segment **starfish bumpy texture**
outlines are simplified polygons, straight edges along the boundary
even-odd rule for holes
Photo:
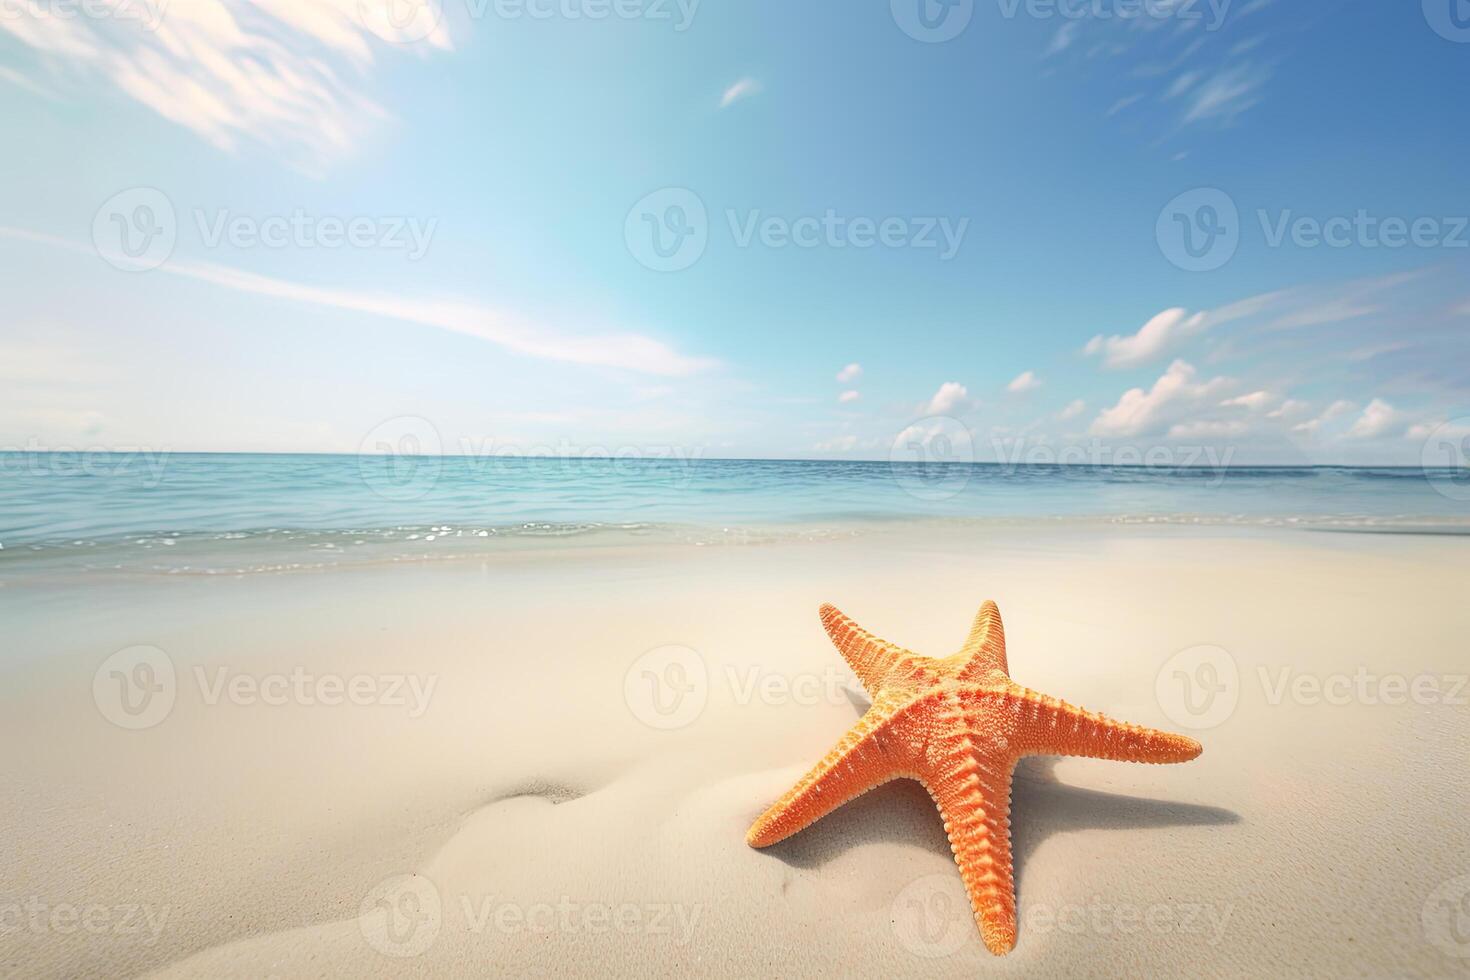
[[[1017,928],[1009,822],[1012,774],[1016,761],[1027,755],[1068,755],[1147,763],[1185,762],[1199,756],[1202,747],[1192,738],[1116,721],[1017,685],[1009,678],[1002,622],[995,602],[985,601],[961,650],[945,659],[924,657],[870,635],[831,605],[821,606],[822,624],[871,697],[871,707],[824,758],[754,822],[746,838],[751,847],[766,847],[789,837],[859,795],[896,778],[913,778],[923,785],[937,805],[985,944],[993,953],[1004,954],[1015,946]]]

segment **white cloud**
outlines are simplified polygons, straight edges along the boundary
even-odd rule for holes
[[[1176,345],[1182,339],[1202,329],[1206,323],[1206,314],[1198,313],[1191,316],[1184,308],[1171,308],[1157,314],[1132,335],[1104,337],[1100,335],[1093,337],[1084,348],[1084,353],[1090,355],[1103,354],[1105,367],[1113,368],[1133,367],[1152,361]]]
[[[1067,421],[1080,415],[1085,411],[1086,405],[1085,401],[1081,399],[1076,399],[1063,408],[1056,416],[1059,421]]]
[[[242,4],[219,0],[114,4],[114,17],[59,16],[38,0],[11,0],[18,9],[0,19],[0,27],[36,52],[50,74],[79,88],[99,85],[124,94],[165,118],[192,131],[219,150],[235,153],[249,143],[262,146],[306,172],[318,173],[354,149],[359,138],[388,113],[362,92],[380,53],[451,48],[443,21],[408,24],[408,36],[387,15],[388,0],[263,0]]]
[[[1444,462],[1445,466],[1456,466],[1463,458],[1459,447],[1465,445],[1464,440],[1470,439],[1470,425],[1458,424],[1450,424],[1444,421],[1430,421],[1415,424],[1406,430],[1405,437],[1414,441],[1423,441],[1437,435],[1439,441],[1443,442],[1448,450]]]
[[[1303,401],[1288,398],[1279,406],[1267,414],[1267,418],[1286,420],[1299,415],[1308,409],[1308,404]]]
[[[1015,377],[1007,386],[1007,390],[1013,393],[1021,393],[1028,392],[1040,387],[1042,383],[1030,369]]]
[[[1381,399],[1374,398],[1348,431],[1347,436],[1354,438],[1374,438],[1385,434],[1400,419],[1399,414],[1391,405]]]
[[[944,382],[930,400],[924,410],[927,415],[946,415],[959,410],[963,410],[968,404],[968,392],[965,386],[957,382]]]
[[[430,326],[483,339],[518,354],[549,360],[616,368],[657,375],[686,376],[716,366],[715,360],[684,355],[660,341],[640,334],[568,334],[508,312],[458,300],[429,300],[405,298],[397,293],[371,293],[312,286],[238,270],[218,264],[173,259],[149,273],[170,275],[208,283],[235,291]],[[0,237],[46,244],[93,257],[97,254],[92,248],[49,236],[0,226]]]
[[[1259,411],[1274,401],[1276,396],[1265,390],[1260,390],[1225,400],[1220,403],[1222,407],[1242,407],[1255,411]]]
[[[840,383],[847,384],[857,380],[862,374],[862,368],[860,364],[854,362],[848,364],[839,371],[836,376],[836,380]]]
[[[1323,425],[1339,417],[1355,408],[1355,404],[1347,400],[1337,400],[1332,403],[1317,417],[1303,422],[1293,426],[1293,431],[1309,434],[1315,434],[1320,431]]]
[[[1173,424],[1168,433],[1169,437],[1176,439],[1191,439],[1198,440],[1234,437],[1245,434],[1250,427],[1243,421],[1201,420],[1192,422]]]
[[[721,110],[743,99],[759,94],[763,89],[758,81],[750,77],[743,77],[725,89],[719,103]]]
[[[1142,388],[1133,388],[1123,394],[1116,405],[1102,411],[1092,423],[1090,429],[1093,435],[1127,437],[1154,434],[1179,423],[1190,421],[1187,417],[1193,408],[1206,399],[1216,395],[1228,383],[1225,379],[1217,378],[1207,382],[1195,382],[1195,368],[1181,360],[1175,360],[1147,393]]]
[[[848,390],[841,393],[838,399],[840,403],[849,403],[857,401],[860,397],[860,393],[855,390]]]

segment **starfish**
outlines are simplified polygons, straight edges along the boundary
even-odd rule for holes
[[[1147,763],[1186,762],[1199,756],[1202,747],[1192,738],[1116,721],[1020,686],[1009,678],[1002,621],[995,602],[985,601],[961,650],[946,658],[927,658],[871,635],[828,603],[819,610],[824,627],[871,697],[872,705],[826,756],[756,820],[746,836],[751,847],[767,847],[793,835],[857,796],[896,778],[919,780],[937,806],[984,942],[993,954],[1005,954],[1014,948],[1017,930],[1009,818],[1012,775],[1017,760],[1028,755],[1068,755]]]

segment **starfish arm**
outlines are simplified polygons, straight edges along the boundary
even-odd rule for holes
[[[937,805],[977,923],[986,946],[997,956],[1008,952],[1015,946],[1017,927],[1009,817],[1014,762],[1008,754],[985,754],[968,734],[950,739],[939,757],[923,774],[925,786]]]
[[[895,731],[905,700],[897,697],[880,697],[826,756],[802,777],[795,786],[757,818],[747,834],[747,844],[759,848],[770,846],[798,832],[854,798],[909,771],[903,752],[904,743]]]
[[[823,604],[820,609],[821,622],[838,650],[851,667],[866,691],[874,697],[881,688],[883,680],[894,667],[912,656],[904,649],[870,634],[830,604]]]
[[[1185,736],[1115,720],[1025,688],[1017,687],[1018,696],[1015,747],[1020,755],[1064,755],[1147,763],[1173,763],[1189,761],[1200,755],[1202,748],[1196,740]]]
[[[977,680],[996,670],[1007,674],[1008,668],[1005,645],[1004,629],[997,604],[991,600],[985,600],[976,616],[969,634],[957,656],[964,664],[958,676],[959,680],[970,681]]]

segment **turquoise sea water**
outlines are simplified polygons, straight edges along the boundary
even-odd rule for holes
[[[864,524],[899,520],[1180,522],[1459,532],[1470,528],[1470,481],[1464,471],[1331,467],[1171,468],[862,462],[307,455],[0,453],[0,569],[16,570],[16,562],[86,552],[101,566],[125,564],[145,551],[171,567],[188,566],[183,554],[271,553],[375,548],[407,556],[494,539],[545,537],[595,539],[600,534],[663,536],[699,543],[758,540],[764,535],[833,533]]]

